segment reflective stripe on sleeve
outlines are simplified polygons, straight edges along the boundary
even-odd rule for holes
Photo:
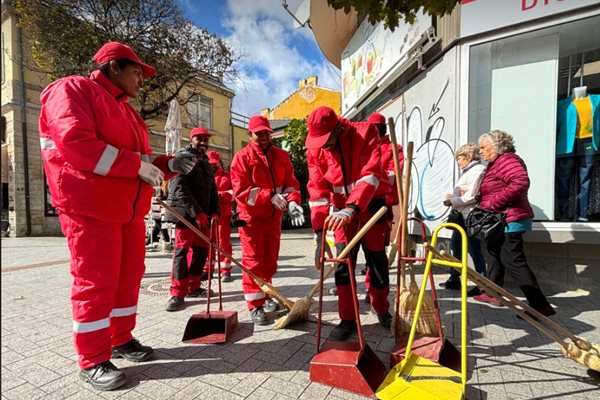
[[[309,206],[312,210],[313,207],[324,206],[329,206],[330,204],[329,200],[327,199],[317,199],[319,200],[309,201]]]
[[[54,150],[56,149],[55,142],[50,138],[40,138],[40,143],[42,151],[43,150]]]
[[[103,329],[109,328],[110,324],[109,318],[105,318],[100,320],[89,322],[81,322],[73,321],[73,333],[86,333],[96,331]]]
[[[133,315],[137,312],[137,306],[131,306],[133,307],[120,308],[116,308],[112,310],[111,315],[113,317],[122,317],[126,316]]]
[[[105,149],[96,166],[93,171],[95,173],[99,175],[103,175],[103,176],[107,175],[114,162],[118,156],[119,150],[113,146],[107,144]]]
[[[248,205],[250,206],[254,206],[255,204],[257,195],[259,190],[261,190],[257,187],[253,187],[255,188],[250,189],[248,197]]]

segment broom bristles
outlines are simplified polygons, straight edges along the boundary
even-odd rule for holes
[[[437,327],[436,312],[433,300],[428,294],[425,294],[423,300],[418,322],[417,323],[417,332],[429,336],[438,336],[439,332]],[[410,289],[401,293],[400,300],[400,317],[407,323],[412,322],[415,312],[418,299],[419,289],[415,282],[411,282]]]
[[[278,319],[274,327],[276,329],[280,329],[285,328],[295,323],[299,322],[303,322],[308,320],[311,304],[312,306],[312,298],[305,297],[295,302],[290,309],[289,313]]]
[[[600,372],[600,345],[594,344],[587,350],[582,349],[573,343],[569,343],[567,347],[562,348],[563,353],[567,358],[571,359],[584,366],[590,369]]]

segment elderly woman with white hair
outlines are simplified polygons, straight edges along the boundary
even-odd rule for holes
[[[503,286],[505,271],[517,282],[528,301],[529,305],[544,315],[548,316],[556,313],[540,289],[536,278],[527,261],[524,251],[523,233],[531,230],[533,219],[533,212],[527,196],[530,182],[525,163],[515,152],[513,137],[504,131],[496,130],[480,136],[479,140],[480,154],[488,164],[480,189],[480,208],[501,212],[505,213],[507,225],[502,237],[487,242],[487,250],[486,254],[489,278],[498,285]],[[485,293],[474,297],[476,300],[499,305],[499,301]]]

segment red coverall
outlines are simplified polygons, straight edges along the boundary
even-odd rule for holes
[[[339,117],[346,129],[339,135],[339,147],[331,151],[321,148],[307,151],[307,159],[309,171],[308,189],[310,198],[311,218],[313,229],[317,234],[323,229],[324,221],[329,213],[330,204],[340,209],[350,205],[358,206],[359,214],[345,227],[349,237],[354,236],[360,225],[368,220],[385,202],[385,197],[390,191],[389,179],[385,176],[381,163],[381,151],[378,133],[374,126],[365,122],[351,122]],[[386,258],[385,263],[381,260],[368,269],[371,276],[371,305],[376,314],[388,312],[389,274]],[[338,311],[341,320],[355,320],[349,272],[347,264],[340,264],[335,273],[335,279],[338,292]],[[362,239],[366,248],[373,251],[384,252],[388,234],[387,218],[381,218]],[[348,242],[344,230],[340,229],[335,232],[336,247],[340,250]]]
[[[219,199],[220,217],[218,221],[219,235],[219,246],[224,250],[230,254],[232,253],[231,234],[231,227],[232,205],[233,193],[230,174],[223,169],[219,164],[215,173],[215,178]],[[222,254],[218,255],[214,251],[212,256],[213,262],[213,268],[216,263],[216,256],[220,257],[222,274],[231,272],[231,260]],[[208,263],[204,270],[208,272]]]
[[[140,283],[145,269],[145,228],[144,217],[149,210],[154,188],[137,177],[141,160],[151,162],[165,172],[166,178],[174,175],[168,171],[167,162],[171,157],[152,157],[147,127],[137,112],[128,104],[126,96],[99,71],[94,71],[90,77],[70,76],[51,83],[41,94],[40,134],[41,152],[54,207],[58,210],[63,233],[67,237],[71,258],[70,272],[74,279],[71,290],[74,340],[80,367],[85,369],[110,359],[111,347],[123,345],[131,339],[135,324]]]
[[[381,164],[384,170],[384,176],[387,175],[390,183],[390,191],[385,197],[388,210],[388,224],[387,237],[389,238],[391,234],[391,226],[393,219],[392,207],[399,204],[399,201],[396,181],[395,168],[393,159],[392,146],[389,135],[380,136],[381,160]],[[397,146],[400,172],[402,172],[404,164],[404,159],[402,146],[398,144]],[[365,287],[370,294],[370,274],[367,274],[365,278]]]
[[[292,163],[287,152],[271,144],[265,154],[258,144],[252,142],[236,153],[233,159],[230,172],[234,194],[241,219],[246,221],[247,225],[239,228],[242,251],[243,265],[265,281],[271,283],[273,275],[276,273],[280,244],[282,211],[275,208],[270,201],[272,197],[276,192],[287,196],[287,202],[294,201],[300,205],[299,183],[294,175]],[[242,286],[247,305],[249,310],[264,304],[266,296],[249,276],[243,274]]]

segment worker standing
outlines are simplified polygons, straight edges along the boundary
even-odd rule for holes
[[[307,119],[308,135],[306,141],[309,176],[308,186],[312,225],[317,238],[317,247],[315,255],[315,265],[321,268],[319,257],[322,244],[322,230],[334,230],[336,248],[339,253],[358,230],[360,224],[364,223],[382,207],[386,205],[385,197],[390,191],[389,179],[384,174],[381,164],[381,151],[378,133],[374,125],[364,122],[350,122],[337,116],[332,108],[321,106],[314,110]],[[392,318],[389,312],[389,273],[385,248],[388,232],[387,218],[383,216],[365,235],[363,240],[370,256],[369,278],[370,282],[371,307],[377,315],[380,325],[390,328]],[[349,271],[348,264],[340,263],[335,272],[335,280],[338,293],[338,311],[341,321],[331,332],[329,338],[338,341],[344,341],[357,330],[350,281],[350,273],[354,274],[355,270]],[[357,251],[353,251],[352,255],[355,260]],[[334,211],[330,214],[330,206],[334,206]]]
[[[268,119],[262,116],[252,116],[248,127],[250,143],[240,150],[233,158],[230,171],[234,194],[241,220],[246,221],[246,225],[239,228],[239,232],[242,249],[243,265],[269,284],[276,273],[280,244],[282,214],[287,209],[294,225],[302,225],[304,221],[303,210],[299,204],[301,200],[298,182],[294,175],[293,167],[288,153],[272,144],[271,139],[271,128]],[[265,313],[278,310],[280,306],[275,300],[266,296],[250,276],[243,273],[242,287],[247,305],[254,323],[258,325],[266,325],[270,320]]]

